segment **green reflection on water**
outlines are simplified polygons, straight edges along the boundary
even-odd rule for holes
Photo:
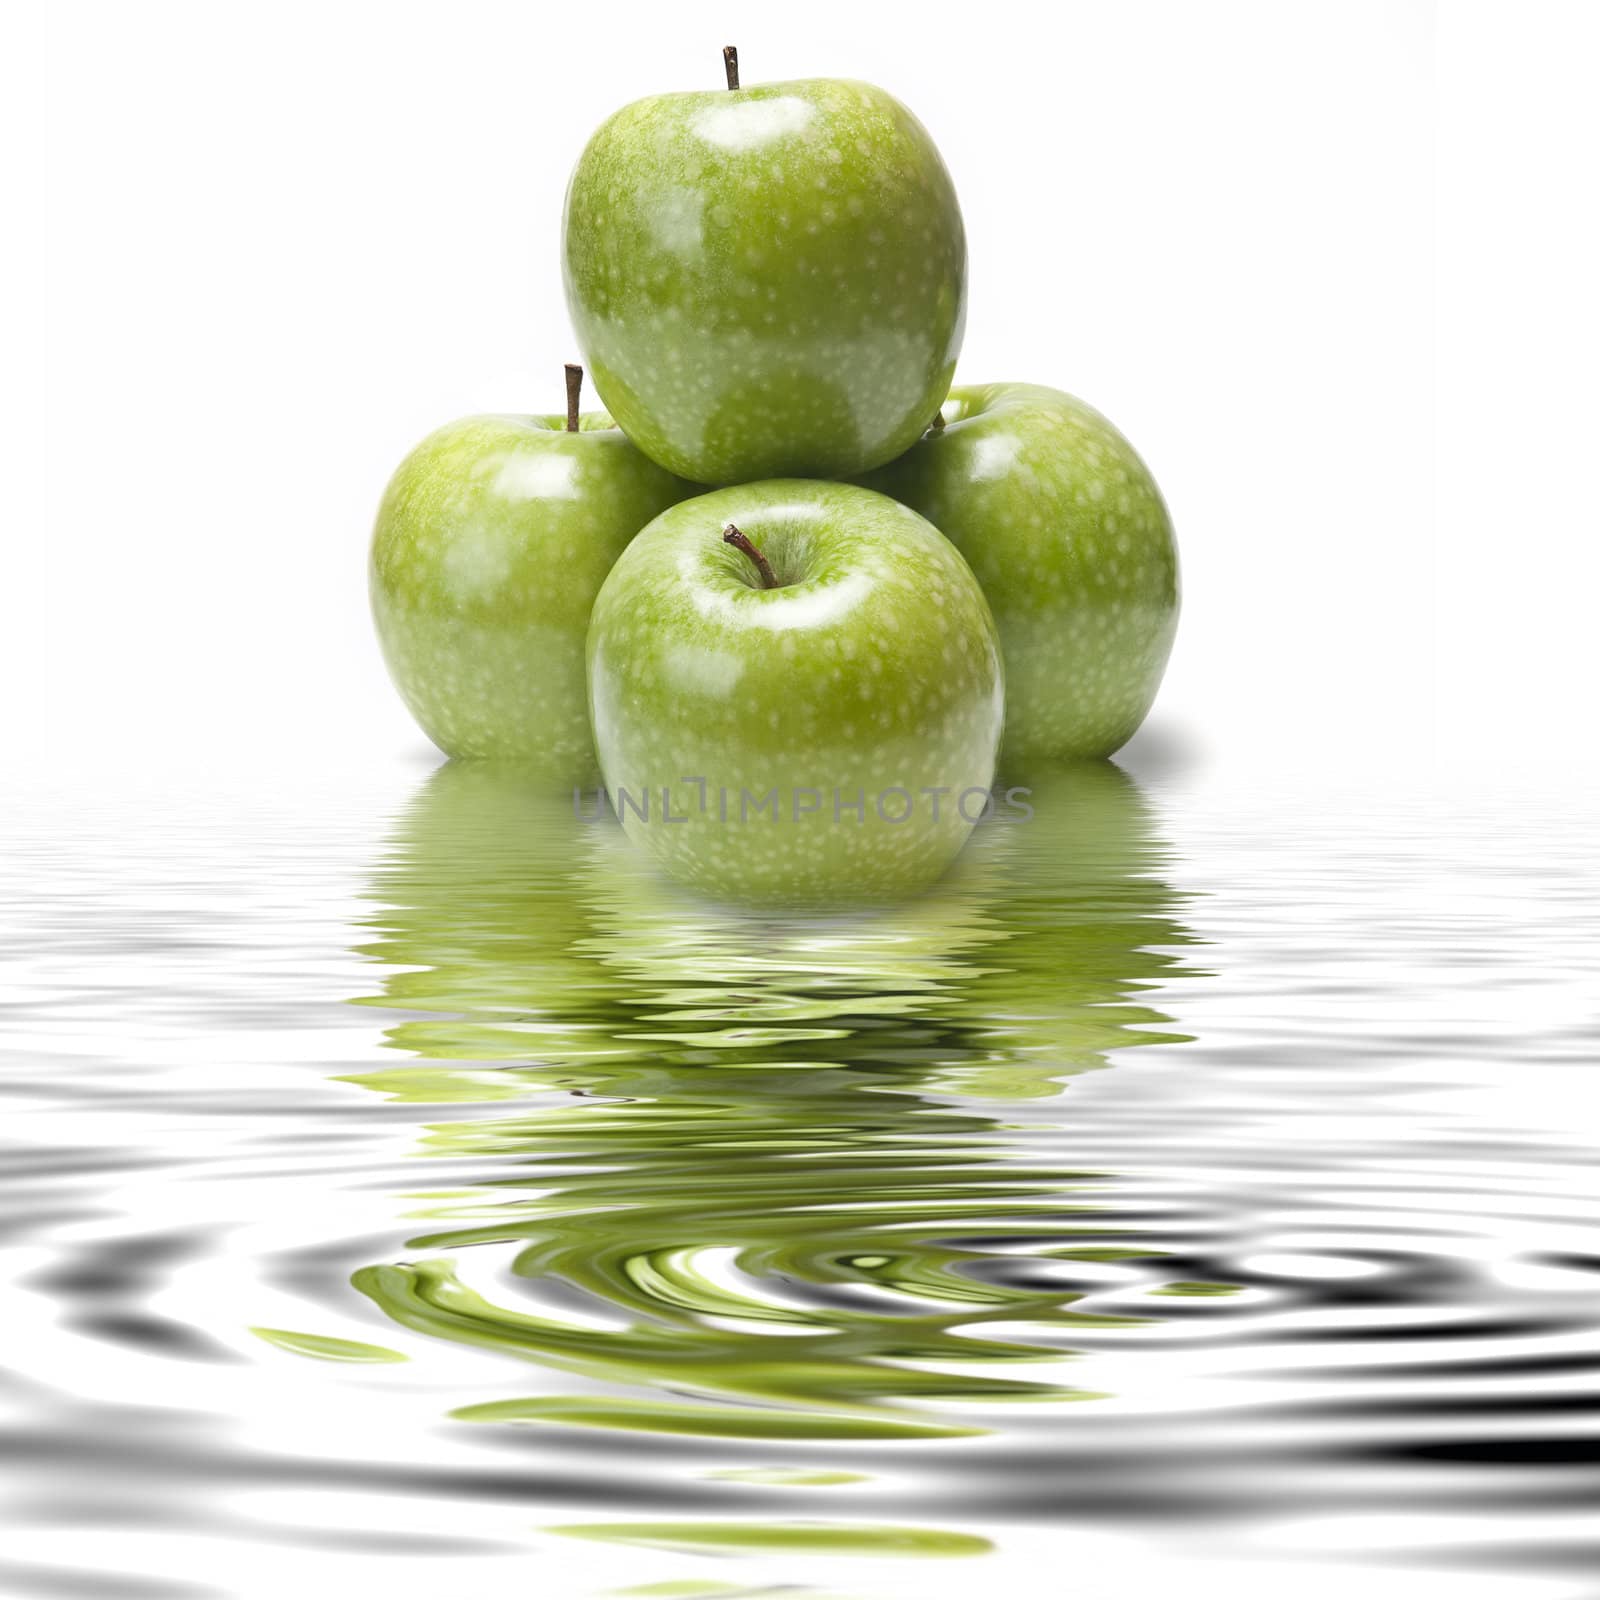
[[[874,1415],[837,1415],[821,1411],[783,1411],[767,1408],[692,1405],[676,1402],[625,1399],[602,1396],[583,1399],[547,1395],[461,1407],[451,1413],[456,1419],[479,1422],[517,1422],[587,1426],[703,1437],[811,1440],[861,1439],[884,1440],[969,1436],[981,1430],[913,1419]]]
[[[386,1347],[327,1336],[254,1326],[250,1331],[263,1341],[294,1354],[330,1361],[350,1363],[392,1363],[405,1361],[407,1357]]]
[[[408,1242],[421,1258],[369,1265],[354,1282],[398,1323],[423,1334],[505,1352],[625,1393],[551,1394],[466,1406],[454,1414],[471,1422],[624,1428],[729,1438],[929,1438],[975,1431],[954,1403],[1094,1398],[1051,1374],[1034,1381],[1000,1370],[1070,1355],[1072,1330],[1120,1321],[1075,1310],[1081,1289],[1007,1283],[1001,1256],[1098,1261],[1146,1252],[1108,1242],[1089,1174],[1051,1159],[1037,1108],[1074,1075],[1108,1065],[1106,1052],[1180,1038],[1140,994],[1181,970],[1175,948],[1187,944],[1147,801],[1113,765],[1078,768],[1035,790],[1033,822],[981,827],[953,875],[924,898],[890,910],[828,920],[727,911],[684,895],[656,877],[614,826],[578,821],[569,802],[531,793],[513,772],[476,764],[440,768],[413,802],[374,881],[371,956],[386,968],[380,993],[360,1002],[394,1011],[385,1039],[410,1061],[352,1079],[397,1101],[492,1107],[428,1129],[427,1152],[493,1163],[472,1191],[428,1197],[432,1228]],[[492,1301],[458,1281],[454,1263],[465,1251],[511,1245],[530,1294],[522,1307]],[[576,1295],[588,1316],[562,1315]]]
[[[983,1554],[993,1549],[990,1541],[973,1535],[911,1527],[816,1523],[754,1524],[739,1522],[640,1522],[636,1523],[578,1524],[551,1527],[548,1531],[572,1537],[687,1552],[759,1551],[900,1556],[942,1556]]]

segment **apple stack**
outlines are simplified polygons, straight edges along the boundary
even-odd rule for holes
[[[588,141],[569,184],[563,227],[566,297],[590,378],[608,412],[580,411],[581,368],[568,366],[565,414],[475,416],[434,432],[399,467],[381,504],[371,550],[372,605],[385,658],[406,705],[447,756],[519,762],[533,784],[603,789],[628,834],[679,880],[715,896],[765,904],[832,906],[912,893],[944,872],[976,824],[1014,807],[1044,768],[1111,755],[1137,729],[1157,690],[1177,624],[1178,568],[1171,522],[1151,474],[1126,440],[1092,408],[1055,389],[1019,383],[951,388],[966,316],[966,235],[951,179],[926,129],[888,93],[863,83],[824,79],[741,87],[734,50],[724,51],[728,89],[650,97],[617,111]]]

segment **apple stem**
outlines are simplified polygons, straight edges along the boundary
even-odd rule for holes
[[[567,403],[566,432],[579,432],[579,407],[583,373],[581,365],[566,363],[565,368]]]
[[[946,425],[942,409],[936,412],[929,426],[929,432],[936,433],[942,432]]]
[[[723,56],[728,90],[735,91],[740,88],[738,57],[737,47],[730,45],[723,48]]]
[[[729,523],[723,531],[723,540],[743,552],[755,565],[761,577],[764,590],[778,587],[774,572],[765,557],[736,525]]]

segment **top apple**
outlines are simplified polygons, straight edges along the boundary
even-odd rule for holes
[[[965,321],[966,244],[960,210],[948,172],[927,132],[906,108],[882,90],[859,82],[813,79],[743,88],[653,96],[618,110],[590,139],[569,182],[564,216],[564,277],[569,308],[586,363],[604,404],[638,449],[677,475],[713,485],[784,476],[847,477],[890,461],[924,431],[949,391]]]

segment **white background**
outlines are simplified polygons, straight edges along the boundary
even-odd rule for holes
[[[385,677],[367,618],[364,547],[383,482],[406,450],[433,425],[474,410],[559,408],[561,363],[575,354],[560,293],[557,226],[567,172],[594,124],[644,92],[717,84],[723,42],[739,43],[747,81],[830,73],[877,80],[915,108],[941,145],[962,197],[972,250],[965,381],[1021,379],[1068,387],[1109,413],[1151,462],[1175,512],[1185,564],[1187,614],[1144,750],[1225,773],[1589,769],[1597,515],[1587,473],[1597,437],[1594,197],[1599,9],[1581,4],[1102,3],[1026,7],[899,5],[176,4],[154,1],[10,11],[4,62],[7,248],[7,501],[3,630],[6,758],[20,773],[147,773],[175,783],[222,762],[281,772],[375,770],[429,758]]]

